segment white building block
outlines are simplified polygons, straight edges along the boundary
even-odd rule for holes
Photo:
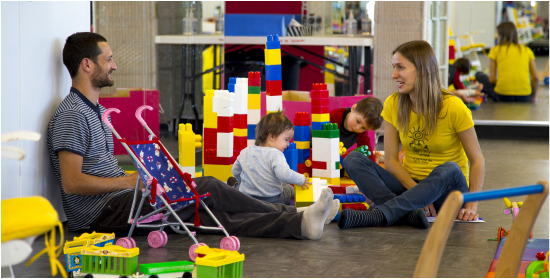
[[[339,177],[340,175],[340,170],[330,170],[312,169],[312,176],[315,177],[334,178]]]
[[[247,146],[249,147],[255,145],[255,140],[247,140]]]
[[[261,118],[261,115],[260,110],[253,110],[249,109],[248,111],[247,120],[247,124],[254,124],[254,125],[258,124]]]
[[[312,160],[314,161],[327,162],[339,161],[340,157],[339,152],[339,148],[332,148],[332,147],[327,150],[327,148],[322,146],[320,148],[317,146],[313,145],[312,148]]]
[[[217,149],[226,149],[233,150],[233,136],[234,136],[233,132],[229,133],[217,133]]]
[[[230,108],[218,108],[217,116],[220,117],[231,117],[235,115],[233,107],[228,107]]]
[[[339,148],[339,142],[340,142],[339,138],[321,138],[313,137],[312,139],[312,143],[311,143],[313,147],[319,146],[323,146],[327,147],[327,146]]]
[[[181,171],[185,173],[189,173],[193,179],[194,177],[195,179],[195,173],[196,169],[195,166],[180,166]]]
[[[349,186],[347,188],[346,186],[346,191],[347,195],[349,193],[360,193],[360,191],[358,187],[356,186]]]
[[[227,90],[223,90],[219,97],[217,105],[219,111],[220,108],[231,108],[234,106],[234,102],[235,94],[233,93],[231,93]]]
[[[218,103],[219,98],[221,90],[215,90],[214,92],[214,96],[212,98],[212,111],[216,113],[217,113]]]
[[[282,96],[267,96],[266,94],[266,110],[269,111],[282,111]]]
[[[217,157],[232,157],[233,155],[233,149],[226,149],[218,148],[216,149],[217,153]]]

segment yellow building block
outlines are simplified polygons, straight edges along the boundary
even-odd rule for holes
[[[295,203],[297,207],[303,206],[307,206],[313,204],[314,200],[313,199],[313,189],[311,184],[309,188],[304,190],[300,185],[294,185],[295,193]],[[311,179],[308,180],[311,181]]]
[[[276,113],[279,111],[267,111],[266,109],[266,114],[272,113]]]
[[[365,202],[361,202],[363,203],[340,203],[340,209],[339,207],[340,212],[342,210],[344,209],[342,209],[343,205],[350,204],[361,204],[365,205],[367,210],[369,209],[369,204]]]
[[[257,110],[261,109],[261,94],[248,94],[248,109],[252,109]]]
[[[235,137],[246,137],[247,135],[247,131],[249,130],[245,129],[242,129],[234,128],[233,131]]]
[[[310,149],[311,143],[310,145],[310,141],[294,141],[294,142],[296,145],[296,149]]]
[[[203,102],[203,110],[204,128],[216,128],[217,130],[217,113],[213,112],[213,101],[212,99],[214,95],[214,90],[206,90]]]
[[[230,165],[219,165],[207,164],[203,164],[204,176],[211,176],[216,178],[221,181],[227,181],[228,178],[233,176],[232,171],[232,164]]]
[[[281,63],[281,53],[280,49],[265,49],[265,65],[280,65]]]
[[[312,122],[329,122],[330,120],[330,114],[328,113],[324,113],[326,114],[313,114],[311,115],[312,119]]]
[[[192,124],[189,123],[185,124],[180,122],[178,133],[179,164],[184,167],[191,166],[195,166],[195,148],[199,148],[202,147],[201,141],[202,137],[193,133]]]
[[[340,185],[340,177],[335,177],[337,178],[321,178],[327,180],[327,184],[330,185]]]

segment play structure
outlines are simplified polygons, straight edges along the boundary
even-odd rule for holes
[[[515,277],[517,276],[529,237],[531,231],[542,206],[548,195],[548,183],[545,181],[539,181],[536,185],[486,191],[463,194],[458,191],[452,192],[448,197],[438,213],[438,217],[426,239],[415,270],[414,277],[436,277],[444,247],[455,220],[464,203],[484,200],[523,195],[529,195],[525,201],[522,208],[513,224],[509,234],[504,244],[498,264],[494,272],[494,277]]]
[[[207,198],[210,194],[199,195],[195,188],[196,186],[190,174],[185,172],[165,148],[154,133],[150,130],[145,121],[141,118],[141,114],[144,109],[153,110],[148,106],[142,106],[136,110],[135,115],[137,119],[150,134],[150,140],[146,141],[129,142],[121,138],[110,122],[109,113],[120,111],[115,108],[107,109],[102,116],[103,121],[124,146],[136,166],[140,176],[136,183],[131,213],[137,205],[136,216],[130,215],[128,221],[131,226],[128,236],[117,241],[117,245],[129,248],[137,247],[131,236],[136,227],[160,228],[149,233],[148,241],[152,248],[162,247],[167,244],[168,238],[164,228],[169,227],[176,232],[189,235],[195,244],[190,247],[189,254],[193,261],[197,256],[194,251],[205,243],[199,243],[195,237],[195,232],[189,231],[188,226],[208,230],[222,231],[225,235],[221,242],[221,247],[230,250],[238,250],[240,246],[238,238],[229,235],[225,229],[210,211],[202,199]],[[195,205],[195,223],[184,223],[174,211],[191,204]],[[199,205],[203,207],[218,226],[216,227],[202,226],[198,215]],[[148,203],[157,209],[152,212],[140,217],[142,207]],[[139,204],[137,196],[140,178],[146,186]],[[176,222],[168,221],[168,217],[174,218]],[[229,102],[228,97],[223,100]]]

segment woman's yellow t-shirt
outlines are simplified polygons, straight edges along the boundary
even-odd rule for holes
[[[496,61],[497,71],[497,82],[494,89],[497,94],[504,95],[524,96],[532,94],[532,90],[530,80],[530,73],[529,66],[530,60],[534,60],[534,55],[531,49],[522,45],[517,45],[503,46],[499,45],[492,48],[489,53],[489,58]]]
[[[432,171],[436,167],[450,161],[457,163],[461,169],[469,184],[469,172],[468,159],[464,150],[458,134],[474,126],[472,118],[471,112],[459,98],[451,95],[444,95],[442,107],[438,117],[436,130],[432,135],[428,136],[424,126],[424,119],[411,111],[411,115],[409,123],[409,130],[405,133],[399,132],[399,137],[401,141],[405,155],[403,166],[413,179],[421,180],[427,177]],[[386,99],[382,113],[383,118],[397,129],[398,93],[395,93]]]

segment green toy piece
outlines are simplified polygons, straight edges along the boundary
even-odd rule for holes
[[[538,260],[536,260],[530,263],[525,272],[525,277],[528,278],[549,278],[549,272],[547,268],[547,261],[544,259],[546,258],[543,252],[539,252],[536,256]],[[545,268],[545,264],[546,262],[546,266]]]
[[[372,152],[367,149],[369,149],[368,145],[365,145],[358,147],[354,150],[352,150],[360,153],[361,153],[366,156],[371,156]]]
[[[140,264],[140,272],[146,275],[153,275],[171,273],[179,273],[177,277],[190,278],[192,274],[191,274],[195,267],[195,265],[193,262],[185,261],[179,261],[175,262],[166,262],[158,263]]]
[[[328,124],[323,124],[323,130],[312,130],[312,137],[323,138],[339,138],[339,132],[338,127],[336,123],[326,123]]]

